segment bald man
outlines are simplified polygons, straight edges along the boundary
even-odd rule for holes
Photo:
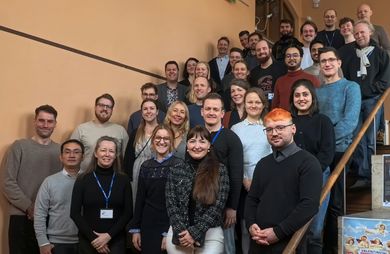
[[[386,31],[382,26],[373,24],[375,30],[371,36],[372,39],[377,42],[379,47],[383,48],[390,56],[390,41],[388,35]],[[366,20],[371,23],[371,17],[373,14],[373,12],[371,8],[368,4],[363,3],[358,7],[357,11],[357,15],[358,19],[361,19]]]

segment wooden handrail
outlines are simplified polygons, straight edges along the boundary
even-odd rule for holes
[[[337,180],[339,176],[343,171],[345,166],[349,160],[359,143],[365,133],[374,119],[376,114],[390,93],[390,89],[389,87],[381,97],[375,106],[375,107],[366,120],[352,143],[349,147],[345,152],[341,159],[333,171],[324,187],[323,187],[320,199],[320,206],[321,206],[326,197]],[[293,237],[290,240],[288,244],[284,249],[283,254],[293,254],[309,226],[311,222],[311,220],[304,225],[304,226],[294,233]]]

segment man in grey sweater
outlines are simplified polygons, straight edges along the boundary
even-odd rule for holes
[[[3,185],[3,192],[9,203],[9,212],[10,216],[9,225],[9,254],[16,254],[27,253],[32,254],[39,253],[39,249],[35,237],[33,224],[34,210],[34,205],[36,194],[43,180],[48,176],[57,172],[62,167],[59,159],[60,145],[51,140],[51,136],[55,128],[56,124],[57,111],[51,105],[43,105],[35,109],[34,128],[35,132],[33,137],[28,139],[21,139],[16,141],[12,144],[6,157]]]
[[[71,139],[64,142],[61,146],[61,152],[60,159],[63,164],[63,170],[53,175],[47,177],[43,182],[38,192],[35,203],[34,222],[34,226],[37,239],[41,254],[76,254],[78,250],[78,230],[70,216],[70,210],[72,191],[74,183],[80,170],[80,166],[84,153],[84,146],[79,140]]]

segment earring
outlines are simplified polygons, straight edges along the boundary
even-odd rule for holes
[[[210,149],[208,149],[208,154],[210,151]]]

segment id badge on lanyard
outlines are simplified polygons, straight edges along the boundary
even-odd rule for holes
[[[94,176],[101,191],[104,197],[105,201],[105,209],[100,209],[100,219],[113,219],[113,209],[109,209],[108,207],[109,201],[111,195],[113,183],[116,175],[115,172],[113,174],[110,185],[109,189],[109,193],[107,195],[106,193],[102,187],[100,182],[95,172],[93,172]]]

